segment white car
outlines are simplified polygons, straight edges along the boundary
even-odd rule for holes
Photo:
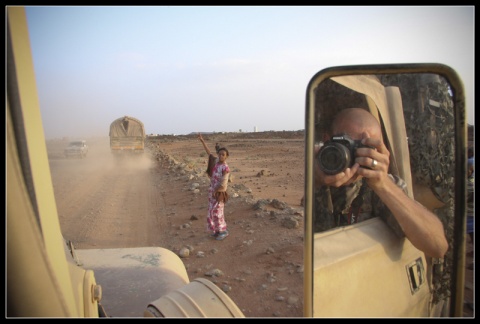
[[[88,145],[87,145],[85,140],[81,140],[79,141],[74,141],[70,142],[68,146],[65,150],[64,153],[66,158],[72,157],[85,158],[88,152]]]

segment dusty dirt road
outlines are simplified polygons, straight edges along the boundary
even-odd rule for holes
[[[225,208],[230,235],[223,241],[216,241],[206,233],[207,193],[209,181],[205,174],[207,157],[196,136],[164,137],[150,144],[144,156],[133,160],[116,160],[110,155],[108,138],[88,140],[90,150],[86,159],[65,159],[61,153],[67,143],[63,141],[47,141],[52,177],[62,231],[66,239],[72,241],[77,249],[161,246],[178,253],[183,248],[188,248],[190,255],[183,258],[190,280],[201,277],[211,280],[226,292],[247,317],[302,317],[303,311],[303,208],[300,203],[303,193],[303,132],[281,133],[276,136],[263,136],[259,137],[219,134],[203,135],[213,152],[215,142],[227,147],[230,152],[228,163],[232,171],[232,181],[229,185],[230,199]],[[143,313],[135,314],[109,313],[107,300],[113,296],[103,296],[108,317],[136,316],[143,317]],[[221,270],[222,276],[209,275],[213,269]]]

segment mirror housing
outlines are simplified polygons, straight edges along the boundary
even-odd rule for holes
[[[314,209],[315,205],[314,190],[314,173],[315,145],[322,139],[316,128],[320,122],[329,123],[328,115],[329,103],[332,110],[342,104],[342,91],[336,92],[325,86],[325,92],[321,88],[333,81],[366,96],[366,107],[373,105],[378,107],[384,127],[386,138],[390,140],[401,135],[409,121],[396,108],[383,110],[382,106],[392,107],[392,98],[398,95],[405,106],[409,105],[402,93],[387,85],[398,76],[412,76],[419,80],[418,85],[425,78],[445,81],[451,94],[452,107],[450,119],[453,132],[451,140],[454,150],[447,153],[453,162],[451,188],[451,204],[454,210],[451,222],[453,230],[447,237],[450,244],[449,250],[451,262],[447,267],[451,267],[450,298],[448,309],[449,316],[462,316],[463,308],[464,269],[465,260],[466,168],[467,128],[465,118],[465,96],[462,82],[455,71],[446,65],[431,63],[424,64],[392,64],[332,67],[322,70],[313,76],[308,85],[306,93],[305,130],[305,241],[304,315],[308,317],[315,316],[315,306],[314,297],[317,284],[314,280],[314,237],[315,233],[314,222]],[[415,154],[408,159],[412,163],[404,163],[400,160],[410,153],[408,136],[403,135],[405,141],[396,144],[390,141],[389,149],[391,153],[391,166],[407,183],[408,195],[420,201],[431,211],[444,206],[446,201],[445,192],[434,190],[418,185],[418,175],[412,178],[411,164],[414,165]],[[325,111],[319,119],[319,107],[327,107]],[[371,79],[372,75],[382,80],[383,84]],[[416,112],[412,110],[411,115],[415,116]],[[399,108],[403,108],[400,100]],[[338,299],[342,299],[341,295],[337,295]],[[388,94],[393,91],[398,93]]]

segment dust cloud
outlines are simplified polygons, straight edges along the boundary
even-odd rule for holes
[[[117,156],[111,153],[109,141],[109,137],[101,138],[93,138],[86,141],[89,148],[86,158],[76,158],[74,157],[66,158],[64,154],[64,149],[68,146],[69,140],[51,140],[47,141],[47,146],[48,156],[51,167],[66,167],[66,165],[75,166],[83,172],[93,173],[99,171],[111,171],[114,169],[121,171],[137,171],[148,170],[154,165],[152,160],[147,152],[133,155],[127,154],[121,156]]]

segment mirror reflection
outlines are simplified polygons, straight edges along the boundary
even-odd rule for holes
[[[315,91],[315,125],[313,221],[314,239],[314,316],[408,316],[414,306],[423,316],[444,311],[449,294],[449,278],[452,268],[452,246],[454,222],[454,119],[452,94],[448,82],[438,74],[413,74],[352,75],[332,77],[319,84]],[[390,299],[393,308],[378,307],[372,301]],[[426,282],[432,284],[433,302],[430,306],[429,288]],[[349,302],[355,303],[355,307],[347,308]]]

